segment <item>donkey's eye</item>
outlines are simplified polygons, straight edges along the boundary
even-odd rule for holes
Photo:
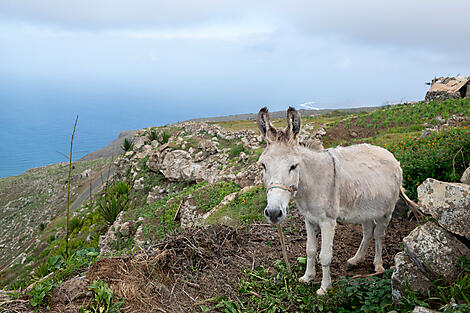
[[[292,171],[296,169],[298,165],[299,164],[294,164],[296,165],[292,165],[289,170],[290,171]]]

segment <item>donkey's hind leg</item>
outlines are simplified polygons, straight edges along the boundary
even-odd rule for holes
[[[380,273],[385,271],[384,266],[383,268],[382,251],[382,240],[385,234],[385,231],[389,223],[391,218],[391,214],[386,214],[385,216],[377,220],[376,223],[374,230],[375,249],[375,253],[374,262],[375,272],[376,272]]]
[[[359,247],[355,255],[347,261],[348,265],[351,266],[355,266],[360,262],[364,260],[367,250],[368,245],[372,237],[372,234],[374,230],[374,225],[373,221],[363,222],[362,227],[363,233],[363,237]]]

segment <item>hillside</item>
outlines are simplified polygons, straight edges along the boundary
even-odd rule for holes
[[[340,277],[369,274],[374,250],[369,247],[367,261],[356,269],[345,268],[345,260],[352,256],[360,241],[361,227],[340,224],[336,233],[332,274],[336,282],[333,293],[322,299],[313,298],[318,282],[304,286],[296,281],[305,266],[305,231],[303,222],[293,202],[289,208],[289,218],[283,225],[289,251],[289,262],[293,267],[293,273],[286,272],[275,228],[266,224],[262,212],[266,204],[266,195],[261,180],[261,169],[255,164],[266,144],[258,132],[254,119],[234,120],[228,119],[208,122],[194,121],[143,129],[136,132],[131,147],[115,160],[103,159],[75,162],[73,195],[78,195],[100,171],[113,164],[115,175],[105,183],[104,187],[74,213],[71,223],[71,256],[66,258],[63,234],[65,189],[63,164],[28,171],[22,175],[0,180],[2,248],[2,265],[1,284],[5,290],[10,290],[12,299],[4,302],[3,309],[60,312],[99,307],[86,288],[92,284],[95,296],[98,289],[115,299],[114,312],[146,311],[151,307],[163,312],[312,311],[333,311],[341,307],[344,312],[353,312],[368,303],[370,312],[385,308],[408,311],[424,300],[412,294],[401,303],[392,304],[390,285],[391,270],[379,277],[346,279]],[[401,161],[405,179],[404,185],[411,198],[416,199],[416,187],[428,177],[449,181],[458,181],[470,161],[470,98],[440,102],[421,102],[383,107],[372,110],[334,111],[302,117],[301,142],[319,149],[365,142],[388,148]],[[393,258],[402,248],[402,240],[417,225],[405,207],[398,207],[385,238],[385,268],[393,267]],[[274,126],[285,126],[285,117],[273,120]],[[91,177],[82,178],[79,174],[90,168]],[[445,298],[430,303],[435,306],[445,304]],[[70,299],[71,289],[81,291]],[[124,302],[119,310],[118,300],[121,296]],[[9,264],[15,256],[18,261]]]

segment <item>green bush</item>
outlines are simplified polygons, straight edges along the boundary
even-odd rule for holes
[[[400,161],[403,170],[404,186],[407,190],[410,197],[417,200],[417,187],[427,178],[434,178],[442,181],[455,182],[459,180],[463,172],[466,168],[470,159],[470,130],[466,127],[459,127],[437,132],[427,137],[421,138],[404,138],[399,142],[389,146],[385,145],[386,148],[393,153],[396,158]]]
[[[104,196],[98,199],[98,204],[97,211],[110,225],[114,223],[119,213],[129,207],[129,194],[130,188],[127,183],[121,181],[107,188]]]

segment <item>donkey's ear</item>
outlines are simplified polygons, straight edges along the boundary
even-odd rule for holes
[[[296,141],[294,140],[296,140],[301,128],[301,119],[300,115],[296,109],[292,107],[289,107],[287,113],[287,132],[289,139]]]
[[[269,113],[267,108],[263,107],[259,112],[257,118],[257,124],[260,131],[268,143],[270,143],[274,141],[276,136],[276,131],[277,131],[271,123],[269,117]]]

